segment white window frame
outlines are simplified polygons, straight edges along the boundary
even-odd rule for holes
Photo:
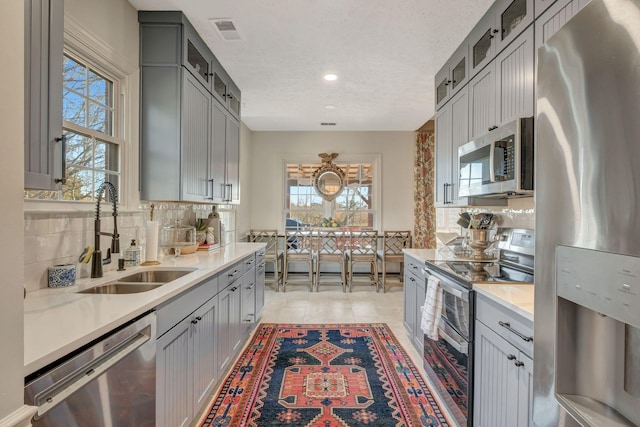
[[[90,32],[72,17],[65,12],[64,23],[64,53],[85,63],[113,82],[114,88],[113,106],[114,110],[113,123],[113,135],[111,139],[102,134],[99,139],[119,143],[120,170],[119,201],[120,211],[136,210],[139,203],[138,180],[138,172],[136,166],[138,162],[138,129],[137,125],[139,100],[138,91],[138,64],[131,63],[119,52]],[[83,201],[43,200],[25,199],[24,210],[28,212],[94,211],[96,204]],[[74,125],[64,121],[63,127],[75,130]],[[87,134],[86,129],[78,133]]]
[[[382,173],[381,153],[350,153],[342,154],[332,162],[339,166],[342,164],[373,164],[372,195],[374,198],[371,209],[374,213],[373,229],[380,231],[382,222],[382,197],[381,193]],[[287,164],[303,163],[320,163],[319,157],[315,154],[307,154],[309,155],[291,156],[282,157],[280,172],[281,180],[281,195],[280,206],[283,206],[280,223],[284,228],[289,210],[285,205],[287,197],[287,174],[286,172]],[[324,202],[325,210],[325,217],[328,217],[334,209],[326,210],[328,205],[333,206],[334,202]]]

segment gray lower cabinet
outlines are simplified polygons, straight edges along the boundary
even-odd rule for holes
[[[264,280],[261,286],[254,267],[255,255],[251,255],[157,308],[157,329],[158,333],[156,367],[156,419],[158,427],[190,426],[207,402],[218,382],[223,379],[235,357],[252,330],[246,325],[255,325],[257,296],[261,291],[264,296]],[[244,314],[252,314],[250,322],[243,322]]]
[[[189,425],[207,400],[219,378],[216,363],[218,304],[218,296],[211,297],[202,305],[201,297],[217,293],[216,278],[204,282],[172,302],[157,309],[159,339],[157,341],[156,391],[157,389],[156,418],[158,426],[180,426]],[[175,318],[183,318],[166,332],[164,331]]]
[[[64,143],[62,139],[63,49],[64,0],[25,0],[25,98],[24,185],[25,189],[59,190],[64,176]]]
[[[424,263],[406,255],[405,254],[404,266],[404,285],[403,283],[404,313],[403,320],[409,336],[413,344],[421,354],[423,351],[423,333],[421,329],[422,307],[424,303],[426,294],[426,279],[422,270]]]
[[[258,263],[256,267],[255,273],[256,275],[255,279],[256,285],[255,308],[255,321],[261,317],[263,313],[265,302],[265,277],[266,263],[264,260],[264,250],[263,250],[256,253],[256,259]]]
[[[477,319],[475,325],[474,426],[491,427],[534,426],[532,417],[533,387],[533,343],[527,340],[532,337],[533,325],[530,321],[477,293]]]

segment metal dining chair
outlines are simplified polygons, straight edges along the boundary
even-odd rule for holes
[[[356,231],[349,233],[349,246],[347,254],[348,274],[348,284],[350,293],[354,284],[368,284],[376,286],[376,291],[379,291],[378,269],[377,258],[377,251],[378,231]],[[357,280],[354,271],[354,266],[359,263],[364,263],[369,264],[370,271],[366,279]]]
[[[397,284],[403,285],[403,278],[404,258],[403,249],[411,247],[412,241],[411,231],[383,231],[382,248],[377,251],[377,259],[380,260],[382,271],[382,277],[381,279],[383,291],[385,294],[388,285]],[[399,277],[397,281],[388,281],[387,274],[387,263],[399,263]]]
[[[310,293],[314,287],[313,237],[311,231],[285,231],[285,241],[284,262],[282,288],[284,293],[288,284],[308,284]],[[307,265],[308,269],[308,273],[298,273],[290,272],[290,268],[293,263],[303,263]]]
[[[319,231],[316,237],[316,245],[317,250],[315,256],[315,287],[318,292],[320,284],[341,284],[343,292],[346,292],[347,281],[346,278],[346,255],[345,251],[347,238],[343,232],[329,231]],[[332,272],[321,272],[321,266],[324,263],[337,264],[339,268],[340,279],[336,280],[336,274]]]
[[[278,292],[282,282],[284,263],[284,251],[278,249],[278,231],[275,229],[251,229],[250,231],[249,238],[250,242],[262,242],[266,243],[265,255],[264,259],[265,263],[273,263],[273,275],[267,275],[265,278],[265,282],[273,285],[275,291]]]

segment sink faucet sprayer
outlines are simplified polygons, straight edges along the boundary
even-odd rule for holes
[[[94,223],[94,250],[92,259],[91,278],[103,277],[103,264],[109,264],[111,261],[111,253],[120,253],[119,244],[119,236],[117,228],[117,201],[118,197],[116,189],[113,184],[105,181],[98,189],[96,193],[96,211]],[[114,224],[113,233],[100,232],[100,203],[104,192],[107,188],[110,197],[110,201],[113,203],[112,214],[114,218]],[[105,259],[101,259],[100,240],[101,235],[112,236],[111,248],[107,250],[107,255]]]

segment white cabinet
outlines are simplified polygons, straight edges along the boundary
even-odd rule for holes
[[[59,190],[60,184],[64,182],[64,144],[62,130],[63,40],[64,0],[26,0],[25,5],[25,96],[24,187],[28,189]]]
[[[436,144],[436,206],[464,205],[468,202],[466,198],[458,198],[458,148],[469,141],[469,108],[468,87],[465,86],[444,106],[436,114],[435,122]]]
[[[203,296],[216,292],[215,279],[210,279],[176,300],[158,309],[159,333],[162,333],[174,318],[188,314],[170,329],[161,335],[157,339],[156,382],[157,386],[156,417],[158,426],[188,426],[206,402],[218,379],[216,356],[217,341],[218,297],[213,296],[193,311],[193,306],[199,304]]]
[[[490,427],[533,426],[532,413],[533,391],[533,359],[532,322],[477,293],[477,319],[475,325],[474,426],[481,427]]]

